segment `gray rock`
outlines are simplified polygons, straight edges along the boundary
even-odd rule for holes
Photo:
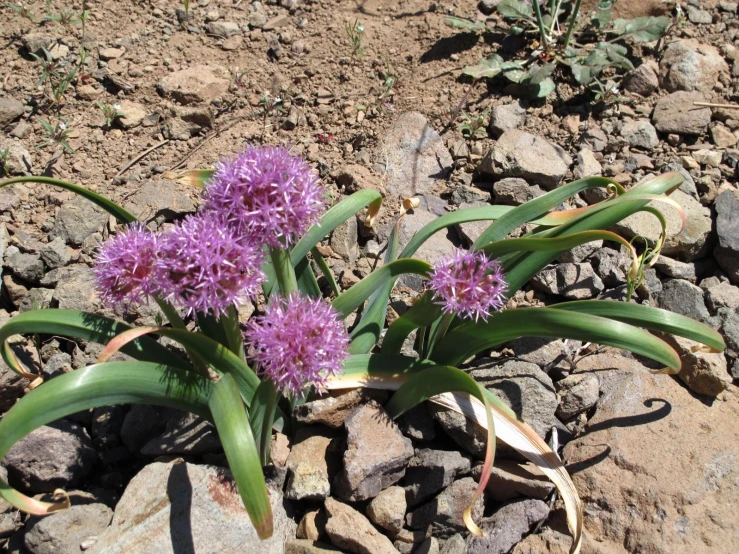
[[[726,190],[717,197],[714,204],[717,215],[716,220],[716,231],[718,242],[713,252],[715,258],[721,269],[725,271],[732,283],[739,285],[739,192],[732,190]]]
[[[698,107],[693,105],[694,102],[705,102],[706,100],[702,93],[694,92],[678,91],[660,98],[656,103],[652,117],[652,121],[656,129],[663,133],[673,133],[683,135],[701,135],[706,131],[711,120],[711,109],[707,107]]]
[[[79,554],[81,550],[80,545],[93,537],[97,537],[109,524],[114,512],[104,504],[93,503],[93,504],[78,505],[42,518],[32,517],[27,524],[24,536],[24,544],[31,554]]]
[[[571,157],[560,147],[541,137],[519,130],[511,130],[503,133],[491,150],[483,158],[479,167],[480,173],[502,177],[520,177],[539,185],[548,191],[554,188],[561,182],[572,163]]]
[[[682,167],[681,163],[674,161],[665,165],[663,169],[664,172],[672,171],[680,173],[684,180],[679,189],[686,194],[690,195],[697,200],[699,200],[699,196],[697,190],[695,182],[690,174],[686,169]]]
[[[677,261],[665,256],[660,255],[655,263],[653,267],[665,275],[669,277],[686,280],[695,283],[697,279],[696,272],[696,265],[693,263],[688,263]]]
[[[406,498],[409,506],[413,507],[428,500],[441,490],[449,485],[458,477],[468,474],[471,468],[471,462],[469,458],[456,451],[447,451],[428,449],[420,449],[408,464],[404,481]]]
[[[435,537],[428,537],[414,550],[414,554],[439,554],[440,551],[439,542]]]
[[[519,102],[512,102],[512,103],[494,106],[492,110],[488,129],[491,136],[497,138],[506,131],[517,129],[525,125],[526,117],[526,109],[521,106]]]
[[[636,68],[628,73],[625,77],[623,83],[624,90],[645,97],[649,96],[659,88],[659,79],[656,71],[651,63],[643,63]]]
[[[705,10],[700,9],[694,6],[688,5],[687,8],[688,18],[691,23],[700,24],[710,24],[713,22],[712,17],[710,12]]]
[[[467,245],[472,245],[493,222],[489,220],[481,220],[477,221],[470,221],[454,225],[457,232]],[[481,202],[475,202],[473,203],[465,203],[459,206],[462,209],[484,206],[488,204]]]
[[[86,238],[96,233],[101,233],[109,221],[109,214],[101,208],[81,197],[77,196],[65,204],[60,208],[55,219],[54,225],[50,233],[50,239],[60,237],[66,242],[75,246],[81,246]]]
[[[170,180],[147,180],[140,184],[134,193],[123,203],[124,207],[143,221],[155,221],[159,224],[195,212],[196,208],[191,196],[192,188]]]
[[[595,152],[602,152],[608,146],[608,137],[602,129],[596,127],[594,128],[590,128],[583,133],[582,140],[585,146],[591,149]]]
[[[286,543],[285,546],[284,554],[340,554],[342,551],[331,546],[317,541],[299,539],[297,540],[292,540]]]
[[[678,313],[699,321],[704,321],[710,317],[704,301],[703,291],[698,287],[685,280],[677,279],[670,279],[664,283],[661,291],[658,296],[659,307]]]
[[[443,229],[432,235],[416,252],[413,257],[432,263],[449,256],[453,253],[455,246],[451,239],[453,231]],[[399,236],[399,250],[403,249],[413,236],[417,232],[427,224],[437,219],[438,214],[419,208],[408,214],[401,220]],[[402,283],[418,291],[422,290],[424,281],[422,277],[408,274],[401,279]]]
[[[576,166],[574,171],[574,175],[576,179],[600,175],[602,174],[602,166],[593,153],[593,151],[588,148],[582,148],[579,152],[576,159]]]
[[[222,452],[221,443],[215,428],[211,423],[196,415],[186,412],[177,412],[167,421],[165,434],[151,440],[141,448],[141,454],[145,456],[178,455],[200,455],[206,453]]]
[[[561,420],[568,420],[577,415],[590,409],[597,403],[599,396],[599,388],[600,384],[597,376],[591,373],[579,373],[573,374],[555,383],[559,401],[556,414]]]
[[[699,343],[680,337],[665,334],[661,337],[673,347],[680,357],[682,365],[678,376],[690,389],[699,394],[715,396],[727,389],[732,384],[732,378],[728,372],[726,359],[723,353],[705,352],[700,349]]]
[[[199,103],[209,103],[227,93],[229,86],[228,71],[220,66],[195,65],[195,66],[168,74],[158,82],[157,88],[162,95],[170,97],[184,105]]]
[[[454,534],[447,540],[440,552],[440,554],[465,554],[465,547],[466,547],[464,538],[459,534]]]
[[[496,502],[504,502],[515,498],[524,497],[546,499],[554,489],[554,485],[533,463],[521,464],[512,460],[496,459],[486,488],[487,498]],[[482,464],[474,468],[477,470],[473,476],[478,482],[482,472]]]
[[[385,401],[388,395],[383,391],[368,389],[353,389],[346,392],[308,402],[295,408],[295,417],[299,422],[309,424],[322,424],[335,429],[343,427],[345,419],[361,403],[374,399],[381,403]]]
[[[506,554],[529,532],[534,525],[548,516],[549,512],[549,506],[541,500],[528,499],[517,502],[510,503],[497,510],[493,516],[483,519],[480,526],[485,534],[484,538],[468,535],[466,554]]]
[[[453,161],[451,156],[439,134],[434,130],[424,116],[416,112],[407,112],[400,115],[398,119],[385,135],[374,153],[373,160],[373,168],[376,174],[385,176],[385,188],[391,197],[408,197],[429,192],[437,185],[444,181],[451,170]]]
[[[550,377],[536,365],[532,363],[514,360],[506,361],[502,363],[492,360],[484,360],[479,365],[470,371],[470,375],[479,383],[493,392],[515,412],[521,420],[526,422],[544,439],[555,424],[555,411],[557,407],[557,399],[554,386]]]
[[[397,482],[405,475],[406,466],[414,453],[410,439],[406,438],[380,405],[373,401],[357,408],[347,419],[345,423],[347,431],[347,448],[344,455],[344,469],[337,477],[334,483],[336,493],[340,498],[350,501],[357,501],[375,497],[380,491]]]
[[[329,497],[324,504],[327,514],[326,532],[330,538],[332,543],[340,548],[356,554],[398,554],[389,539],[374,528],[368,519],[353,508],[334,499]]]
[[[21,253],[16,246],[10,246],[5,253],[5,264],[12,273],[18,277],[31,283],[38,284],[43,276],[44,272],[43,263],[39,254]]]
[[[11,370],[7,366],[1,359],[0,361],[0,412],[5,412],[13,406],[17,400],[23,395],[25,387],[28,385],[28,381]]]
[[[412,529],[426,530],[430,527],[435,536],[445,538],[467,529],[461,516],[470,502],[478,484],[469,476],[454,482],[440,493],[436,498],[416,509],[407,516],[407,524]],[[482,496],[476,502],[472,511],[473,520],[478,521],[482,515],[484,506]]]
[[[68,268],[72,270],[63,274],[59,279],[57,286],[52,297],[52,301],[55,302],[58,308],[75,310],[93,312],[100,306],[100,301],[96,292],[94,275],[92,269],[85,265],[80,264],[76,264]]]
[[[217,552],[221,553],[256,552],[263,554],[283,554],[284,543],[295,537],[296,524],[288,513],[280,491],[272,489],[268,491],[272,508],[274,533],[269,539],[260,540],[246,511],[230,472],[220,467],[173,462],[149,464],[131,480],[117,505],[111,526],[101,534],[97,543],[88,551],[92,554],[118,554],[143,551],[170,554],[186,552]]]
[[[3,461],[3,465],[7,468],[11,484],[25,491],[36,493],[41,492],[52,492],[58,488],[66,488],[73,487],[90,472],[96,460],[96,454],[91,441],[84,428],[77,424],[66,420],[60,420],[49,425],[40,427],[16,443],[10,450]]]
[[[627,121],[622,127],[620,133],[622,137],[626,140],[629,146],[646,150],[650,150],[659,145],[659,140],[655,127],[647,120]]]
[[[32,172],[33,168],[34,159],[32,155],[18,140],[12,139],[0,139],[0,151],[7,151],[7,156],[4,160],[7,170],[10,175],[24,175]]]
[[[583,244],[570,249],[559,257],[559,261],[565,263],[581,263],[603,247],[603,241],[599,240]]]
[[[505,178],[494,183],[493,188],[495,200],[495,204],[501,204],[518,206],[545,193],[538,185],[529,185],[524,179],[516,178]]]
[[[167,418],[162,415],[163,408],[142,404],[134,404],[124,418],[120,434],[123,444],[127,447],[130,452],[138,454],[143,446],[156,437],[165,431],[166,427]]]
[[[292,500],[322,500],[329,496],[331,485],[330,477],[336,473],[339,458],[329,453],[333,438],[326,428],[321,426],[309,426],[301,429],[296,433],[293,445],[287,458],[286,465],[288,471],[287,484],[285,491],[286,497]]]
[[[23,103],[8,97],[0,97],[0,128],[4,127],[24,114],[24,107]]]
[[[451,203],[458,206],[465,204],[478,203],[487,203],[490,198],[490,193],[471,186],[462,185],[455,189],[451,196]]]
[[[196,124],[187,122],[179,118],[175,117],[168,120],[164,129],[166,138],[173,140],[184,141],[189,140],[192,136],[197,135],[199,128]]]
[[[540,337],[522,337],[508,342],[508,347],[512,349],[517,359],[536,364],[546,372],[550,369],[566,359],[568,350],[563,340]]]
[[[729,69],[723,58],[716,48],[710,45],[701,44],[694,40],[688,39],[674,41],[668,45],[660,60],[660,74],[662,86],[670,92],[681,91],[698,91],[707,93],[712,91],[719,78],[720,73],[728,73]]]
[[[704,294],[707,305],[710,311],[714,314],[721,308],[725,307],[734,310],[739,309],[739,287],[734,286],[725,281],[706,290]]]
[[[367,508],[367,515],[372,522],[393,534],[397,534],[403,527],[407,505],[406,504],[405,491],[402,487],[396,486],[392,486],[382,491],[372,500]]]
[[[41,258],[49,269],[54,269],[65,266],[71,261],[72,255],[63,238],[57,237],[41,249],[40,254]]]
[[[439,423],[449,437],[462,448],[474,456],[479,458],[484,457],[487,438],[487,432],[474,421],[455,411],[430,403],[428,406],[429,411],[434,419]]]
[[[405,436],[417,441],[429,441],[434,439],[436,435],[436,431],[433,420],[428,411],[424,402],[412,408],[403,414],[398,420],[399,427]]]
[[[357,219],[351,216],[348,220],[341,224],[333,231],[329,243],[334,252],[342,257],[352,266],[356,263],[357,258],[359,254],[358,237],[358,230]]]
[[[584,262],[580,263],[566,263],[560,264],[554,268],[543,270],[532,279],[532,285],[537,289],[550,294],[555,294],[578,300],[592,298],[598,295],[604,288],[603,284],[590,263]]]
[[[223,38],[227,38],[242,33],[239,25],[233,22],[225,21],[214,21],[207,24],[207,30],[209,34]]]

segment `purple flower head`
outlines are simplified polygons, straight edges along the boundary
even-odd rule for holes
[[[197,215],[188,217],[160,237],[159,254],[154,273],[159,289],[165,298],[174,304],[186,308],[188,313],[197,312],[224,315],[230,306],[239,304],[247,297],[256,295],[264,278],[260,269],[263,259],[261,249],[249,241],[238,237],[234,230],[216,218],[205,215]]]
[[[427,287],[434,292],[436,303],[442,306],[445,313],[457,315],[462,318],[478,320],[480,318],[486,320],[491,311],[500,310],[506,302],[505,293],[508,287],[497,260],[491,260],[482,252],[467,252],[457,249],[453,255],[438,262],[433,265]]]
[[[312,172],[310,166],[300,158],[290,155],[285,147],[262,147],[248,146],[245,152],[233,159],[219,163],[213,176],[206,185],[204,210],[215,213],[243,234],[248,234],[258,241],[274,247],[290,245],[296,236],[302,233],[317,220],[318,215],[324,208],[323,190],[316,175]]]
[[[144,303],[155,290],[152,274],[157,254],[158,238],[154,233],[147,231],[141,223],[134,223],[102,245],[96,255],[94,273],[97,292],[104,302],[112,306],[133,303]]]
[[[314,386],[318,391],[323,391],[327,377],[341,373],[344,360],[348,357],[349,339],[338,312],[331,306],[319,299],[313,299],[295,294],[286,298],[276,299],[268,305],[264,315],[256,317],[247,324],[245,338],[253,352],[251,357],[258,365],[259,372],[274,383],[279,391],[302,397],[307,386]]]

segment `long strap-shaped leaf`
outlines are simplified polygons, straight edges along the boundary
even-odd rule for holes
[[[447,365],[458,365],[471,356],[485,350],[519,337],[541,337],[564,338],[586,341],[620,348],[646,356],[674,369],[680,369],[680,358],[668,344],[654,336],[632,325],[593,315],[549,308],[520,308],[496,313],[489,318],[487,322],[469,322],[460,325],[446,335],[435,347],[432,358],[437,363]]]
[[[209,418],[208,400],[211,390],[211,382],[191,372],[148,362],[127,361],[106,363],[86,367],[57,377],[33,390],[14,405],[0,421],[0,459],[4,456],[16,442],[37,428],[58,419],[80,411],[107,405],[129,403],[153,404],[185,410]],[[7,483],[0,481],[0,496],[24,512],[36,515],[43,515],[68,507],[67,502],[49,503],[30,498],[10,487]]]
[[[138,220],[135,216],[114,202],[105,197],[78,185],[54,178],[30,176],[31,177],[19,177],[6,180],[0,182],[0,188],[18,183],[40,183],[52,185],[75,193],[89,200],[102,208],[122,222],[131,223]]]
[[[245,409],[233,378],[226,373],[214,386],[209,401],[209,407],[233,475],[248,514],[261,539],[268,539],[273,534],[273,522],[272,511],[256,445]]]
[[[492,414],[497,438],[514,448],[535,464],[550,478],[557,488],[565,505],[568,525],[573,536],[572,554],[579,552],[581,542],[583,523],[582,504],[575,488],[561,460],[537,434],[526,424],[518,420],[514,412],[490,391],[485,390]],[[424,371],[435,366],[434,362],[396,355],[373,354],[350,357],[345,364],[344,374],[329,379],[327,385],[328,389],[341,389],[363,387],[390,390],[397,390],[415,374],[424,375]],[[454,410],[465,415],[485,428],[487,427],[485,404],[465,393],[446,393],[432,398],[431,401]]]
[[[20,313],[14,317],[0,329],[0,341],[3,345],[3,357],[9,367],[19,374],[23,371],[6,341],[13,334],[42,334],[57,335],[76,338],[101,344],[106,344],[119,334],[129,331],[131,327],[123,323],[106,317],[73,310],[53,309],[44,309]],[[120,351],[138,360],[154,362],[184,369],[193,369],[189,363],[148,336],[143,336],[126,344]]]

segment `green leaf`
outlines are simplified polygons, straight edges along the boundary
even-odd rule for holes
[[[674,369],[680,369],[680,359],[673,349],[663,341],[631,325],[593,315],[546,308],[520,308],[495,313],[485,322],[468,322],[460,325],[445,336],[436,346],[431,360],[443,365],[457,365],[472,356],[484,350],[489,349],[519,337],[544,337],[574,339],[625,349],[638,354],[646,356]]]
[[[670,17],[666,16],[652,17],[654,16],[645,16],[632,19],[617,19],[613,21],[613,32],[619,35],[621,39],[630,37],[637,42],[652,42],[658,40],[664,33],[670,23]]]
[[[331,269],[326,262],[324,258],[316,247],[311,250],[311,256],[318,266],[328,283],[332,293],[336,296],[340,295],[340,290]]]
[[[403,274],[409,273],[426,276],[431,268],[428,263],[414,259],[400,259],[381,267],[341,294],[332,303],[333,307],[345,317],[361,306],[368,297],[385,283]]]
[[[541,66],[535,64],[530,68],[529,73],[529,82],[534,85],[540,84],[550,76],[553,72],[556,67],[556,63],[546,63]]]
[[[0,181],[0,188],[18,183],[39,183],[51,185],[73,192],[89,200],[99,206],[122,222],[129,223],[139,221],[135,216],[117,204],[106,198],[94,192],[77,185],[58,179],[46,177],[32,177],[21,177]]]
[[[322,295],[320,288],[313,270],[307,257],[304,257],[295,267],[295,271],[298,290],[304,295],[311,298],[320,298]]]
[[[501,66],[503,62],[502,58],[498,54],[493,54],[486,59],[481,60],[478,64],[471,66],[467,66],[462,69],[462,74],[470,76],[475,80],[483,78],[492,78],[499,74],[502,70]]]
[[[516,20],[520,19],[524,19],[533,21],[532,13],[533,15],[532,5],[514,0],[501,0],[496,7],[499,13],[503,16],[507,18]]]
[[[406,339],[413,331],[421,327],[425,327],[429,326],[442,315],[441,307],[433,302],[431,293],[425,293],[413,306],[390,325],[383,339],[381,350],[382,354],[399,354]]]
[[[551,78],[547,77],[536,85],[535,96],[538,98],[542,98],[547,96],[552,93],[556,90],[556,86],[554,82]]]
[[[230,375],[225,375],[213,386],[208,404],[232,473],[245,507],[261,540],[268,539],[273,533],[273,519],[271,506],[256,445],[245,409],[235,383]]]
[[[268,465],[270,461],[270,456],[272,429],[278,402],[278,394],[274,385],[269,379],[264,379],[257,388],[252,401],[249,411],[249,417],[253,434],[256,439],[257,449],[262,466]]]
[[[479,21],[472,21],[456,17],[450,16],[445,17],[445,23],[453,28],[462,29],[473,31],[484,31],[486,27],[484,23]]]
[[[71,414],[101,406],[129,403],[153,404],[187,411],[208,418],[210,414],[208,403],[212,386],[210,381],[193,373],[148,362],[125,361],[93,365],[61,375],[31,391],[17,402],[4,416],[0,422],[0,459],[4,456],[16,442],[41,426]],[[10,487],[7,483],[0,481],[0,496],[21,510],[36,515],[44,515],[63,508],[65,503],[50,504],[27,497]]]

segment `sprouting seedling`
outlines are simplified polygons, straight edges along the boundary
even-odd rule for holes
[[[32,23],[36,23],[36,16],[31,9],[31,8],[23,4],[12,4],[12,3],[8,5],[10,8],[19,18],[26,19]]]
[[[457,130],[461,132],[466,138],[477,138],[486,136],[485,122],[491,109],[488,108],[480,114],[473,116],[462,110],[460,116],[463,120],[462,124],[458,125]]]
[[[72,8],[67,8],[62,10],[58,14],[48,15],[46,17],[47,20],[57,22],[61,25],[66,27],[71,26],[76,26],[78,27],[82,25],[81,17],[77,15]]]
[[[351,56],[352,60],[357,59],[361,62],[365,54],[362,44],[364,29],[363,25],[356,19],[353,24],[347,23],[346,26],[346,32],[349,39],[351,48]]]
[[[70,153],[74,151],[67,140],[71,131],[66,122],[60,120],[53,126],[49,121],[37,116],[35,117],[43,127],[46,140],[35,147],[38,149],[58,144],[66,151]]]
[[[121,110],[121,106],[118,104],[106,104],[98,102],[95,105],[101,112],[105,120],[105,127],[110,128],[115,120],[121,117],[125,117],[125,113]]]
[[[5,149],[0,149],[0,169],[3,175],[6,176],[10,175],[8,158],[9,156],[9,151],[6,147]]]
[[[60,103],[63,99],[64,95],[82,67],[86,60],[87,54],[85,50],[81,50],[78,64],[72,65],[69,69],[65,71],[66,62],[59,62],[55,60],[47,49],[42,46],[43,57],[36,54],[31,54],[41,65],[39,80],[38,85],[46,85],[48,82],[53,103]]]

